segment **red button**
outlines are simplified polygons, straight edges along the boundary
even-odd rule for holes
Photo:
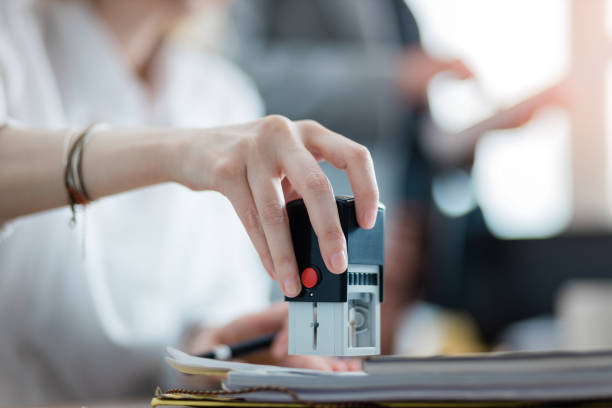
[[[317,271],[312,267],[308,267],[303,270],[301,276],[301,281],[304,287],[308,288],[312,288],[317,285],[319,278]]]

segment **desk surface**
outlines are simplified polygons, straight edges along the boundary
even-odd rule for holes
[[[99,408],[151,408],[151,399],[136,401],[133,400],[129,401],[109,401],[103,402],[85,403],[87,402],[79,403],[75,403],[52,405],[44,405],[39,407],[42,408]]]

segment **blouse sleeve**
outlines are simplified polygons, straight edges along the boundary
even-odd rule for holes
[[[7,105],[6,98],[4,90],[4,83],[0,65],[0,133],[3,127],[5,127],[8,123]],[[16,221],[12,221],[10,222],[0,223],[0,245],[10,236],[15,227]]]
[[[11,122],[8,115],[8,97],[6,83],[7,77],[6,68],[4,62],[8,48],[6,42],[6,37],[3,29],[0,26],[0,133],[4,127]],[[11,222],[0,223],[0,245],[11,235],[18,221],[9,221]]]
[[[8,123],[8,108],[9,104],[8,99],[8,89],[7,85],[9,68],[6,63],[14,57],[14,52],[12,47],[7,25],[10,9],[9,2],[0,2],[0,130]]]
[[[30,17],[31,1],[19,2],[0,0],[0,129],[8,124],[19,125],[18,120],[23,118],[16,118],[16,106],[24,97],[24,91],[29,86],[36,86],[36,84],[28,83],[27,79],[31,71],[30,66],[37,66],[38,61],[30,59],[30,64],[26,63],[26,57],[30,52],[28,51],[35,37],[32,33],[35,32],[35,21]]]
[[[8,124],[9,120],[8,121],[7,103],[4,82],[4,78],[1,63],[0,66],[0,132]],[[0,245],[9,237],[14,229],[17,222],[15,220],[10,222],[0,223]]]
[[[2,58],[0,58],[0,130],[7,124],[8,120],[8,106],[6,90],[5,83],[5,70],[2,62]],[[2,40],[0,40],[0,55],[2,52]],[[0,36],[2,33],[0,30]]]

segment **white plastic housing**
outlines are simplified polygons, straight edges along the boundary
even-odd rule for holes
[[[375,355],[380,354],[380,312],[379,289],[378,285],[366,285],[347,284],[347,302],[289,302],[289,354],[296,355],[353,356]],[[379,273],[379,265],[364,265],[350,264],[346,273]],[[377,279],[378,284],[382,283],[379,275]]]

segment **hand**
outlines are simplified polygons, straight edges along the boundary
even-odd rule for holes
[[[375,225],[378,202],[378,190],[371,156],[366,148],[312,121],[291,121],[281,116],[269,116],[248,124],[199,131],[189,130],[178,158],[177,181],[195,190],[215,190],[223,194],[230,200],[246,229],[269,275],[279,281],[283,293],[291,298],[298,295],[301,288],[284,202],[303,196],[327,268],[334,273],[344,273],[348,263],[345,239],[339,220],[334,194],[327,178],[319,166],[317,161],[326,160],[334,166],[347,172],[354,192],[358,224],[367,230]]]
[[[247,362],[316,369],[327,371],[352,371],[359,370],[361,366],[360,360],[354,359],[345,359],[315,356],[288,356],[288,323],[287,319],[288,305],[283,302],[275,304],[261,312],[243,316],[222,327],[216,328],[203,329],[192,337],[187,347],[188,351],[193,354],[199,354],[207,351],[220,344],[233,344],[270,333],[278,333],[270,350],[244,357]]]
[[[398,59],[395,74],[395,80],[399,88],[406,97],[421,103],[426,101],[427,87],[431,79],[437,74],[443,72],[447,72],[453,74],[459,79],[467,79],[473,77],[473,73],[462,61],[457,59],[449,60],[443,60],[435,58],[428,54],[419,46],[413,46],[405,49],[400,55]]]

